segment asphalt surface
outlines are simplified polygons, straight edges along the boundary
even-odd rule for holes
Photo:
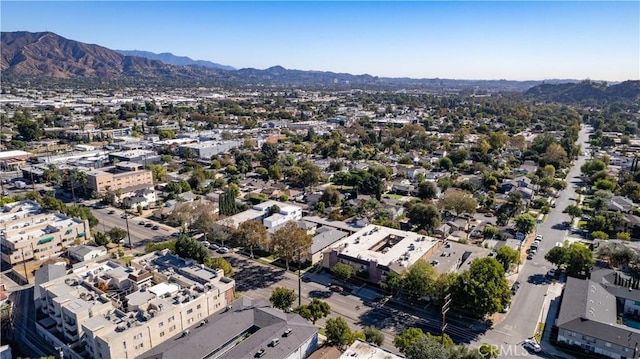
[[[588,158],[588,139],[590,127],[583,126],[579,134],[578,142],[582,147],[582,155],[575,161],[566,178],[568,185],[566,189],[560,192],[556,201],[556,207],[552,208],[545,221],[536,226],[536,234],[542,235],[543,239],[536,254],[532,260],[527,260],[520,268],[518,279],[521,283],[520,289],[512,299],[511,307],[505,319],[484,334],[475,344],[487,343],[496,344],[517,345],[534,336],[537,327],[539,316],[543,306],[544,298],[552,279],[545,277],[548,270],[555,268],[553,264],[544,259],[545,254],[554,247],[556,242],[563,242],[569,230],[561,224],[565,221],[570,221],[570,217],[562,211],[570,204],[576,204],[577,195],[574,191],[580,187],[580,168]],[[542,357],[548,357],[543,346],[543,351],[535,356]],[[553,348],[547,348],[550,352]]]
[[[177,230],[165,225],[149,219],[129,214],[131,216],[128,220],[129,231],[131,236],[131,240],[133,248],[139,248],[143,249],[148,243],[155,243],[164,241],[168,239],[172,233],[176,232]],[[92,208],[92,212],[99,221],[99,223],[94,230],[106,232],[112,228],[117,227],[127,230],[127,222],[123,217],[124,211],[109,206],[101,209]],[[146,227],[138,223],[143,220],[154,225],[158,225],[161,229],[155,230],[150,227]],[[125,236],[125,243],[128,244],[128,238]],[[116,211],[112,214],[108,214],[111,210]]]

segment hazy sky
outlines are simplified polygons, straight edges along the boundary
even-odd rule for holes
[[[607,2],[524,2],[518,1],[378,2],[270,2],[170,2],[166,1],[120,2],[105,1],[95,2],[14,2],[1,0],[1,31],[51,31],[67,38],[114,49],[165,52],[240,67],[266,68],[277,64],[293,69],[330,71],[393,77],[532,80],[566,78],[616,81],[640,78],[640,1]]]

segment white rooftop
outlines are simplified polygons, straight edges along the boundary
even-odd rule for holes
[[[369,225],[350,236],[335,243],[331,248],[337,248],[341,254],[364,260],[375,261],[381,265],[389,265],[393,262],[397,261],[404,266],[408,267],[424,256],[433,246],[437,244],[438,239],[431,237],[418,234],[376,225]]]

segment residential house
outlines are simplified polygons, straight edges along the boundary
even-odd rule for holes
[[[78,262],[82,262],[92,260],[99,258],[106,257],[108,253],[107,254],[107,249],[103,246],[98,246],[80,245],[78,246],[73,246],[68,249],[67,252],[70,258]]]
[[[632,211],[635,206],[632,200],[625,196],[614,196],[608,200],[607,200],[606,204],[608,209],[612,211],[623,212],[628,212]]]
[[[310,259],[312,266],[322,261],[323,257],[323,252],[330,246],[339,240],[349,235],[348,233],[337,229],[325,226],[318,229],[313,239],[312,245],[310,249]]]

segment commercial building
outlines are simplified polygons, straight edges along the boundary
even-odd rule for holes
[[[62,253],[65,246],[79,242],[84,243],[90,236],[90,228],[87,220],[69,217],[59,213],[45,211],[34,201],[22,201],[5,204],[0,213],[0,231],[1,255],[2,261],[12,266],[21,265],[25,262],[43,259]]]
[[[203,142],[183,144],[178,147],[178,150],[181,154],[190,149],[194,151],[197,156],[201,159],[208,160],[213,156],[221,153],[225,153],[241,145],[241,141],[207,141]]]
[[[139,186],[144,185],[153,186],[153,176],[151,171],[143,169],[142,165],[133,163],[118,163],[116,166],[101,170],[87,171],[87,189],[92,190],[100,194],[103,194],[109,191],[124,190],[129,187]]]
[[[385,275],[392,271],[401,274],[420,259],[426,259],[441,247],[444,242],[432,237],[376,225],[369,225],[348,237],[336,242],[325,251],[323,257],[323,267],[330,269],[338,263],[343,263],[351,265],[355,271],[364,271],[367,275],[368,282],[376,283],[383,279]]]
[[[183,260],[165,250],[140,257],[132,261],[130,267],[124,267],[114,262],[90,263],[66,276],[36,285],[40,296],[34,300],[38,310],[37,331],[47,341],[57,347],[64,347],[65,357],[78,358],[135,358],[197,325],[213,314],[224,310],[235,299],[235,280],[223,276],[223,270],[214,270],[198,264],[191,260]],[[171,345],[178,344],[171,339]]]
[[[358,339],[348,347],[342,354],[339,358],[340,359],[364,358],[371,359],[403,359],[404,356],[399,355],[382,348],[366,342]]]
[[[205,358],[225,358],[232,359],[261,357],[271,359],[304,359],[317,349],[318,328],[294,313],[285,313],[270,307],[268,303],[242,298],[231,304],[230,309],[222,314],[218,314],[189,330],[188,334],[179,333],[162,344],[139,356],[143,359],[188,358],[198,359]]]
[[[161,160],[160,156],[154,151],[141,149],[133,149],[133,150],[114,152],[109,153],[109,159],[112,163],[114,160],[120,162],[136,162],[145,165],[150,164],[159,163]]]
[[[0,151],[0,170],[15,170],[22,167],[26,166],[27,160],[34,155],[29,152],[18,150],[13,150],[9,151]]]

